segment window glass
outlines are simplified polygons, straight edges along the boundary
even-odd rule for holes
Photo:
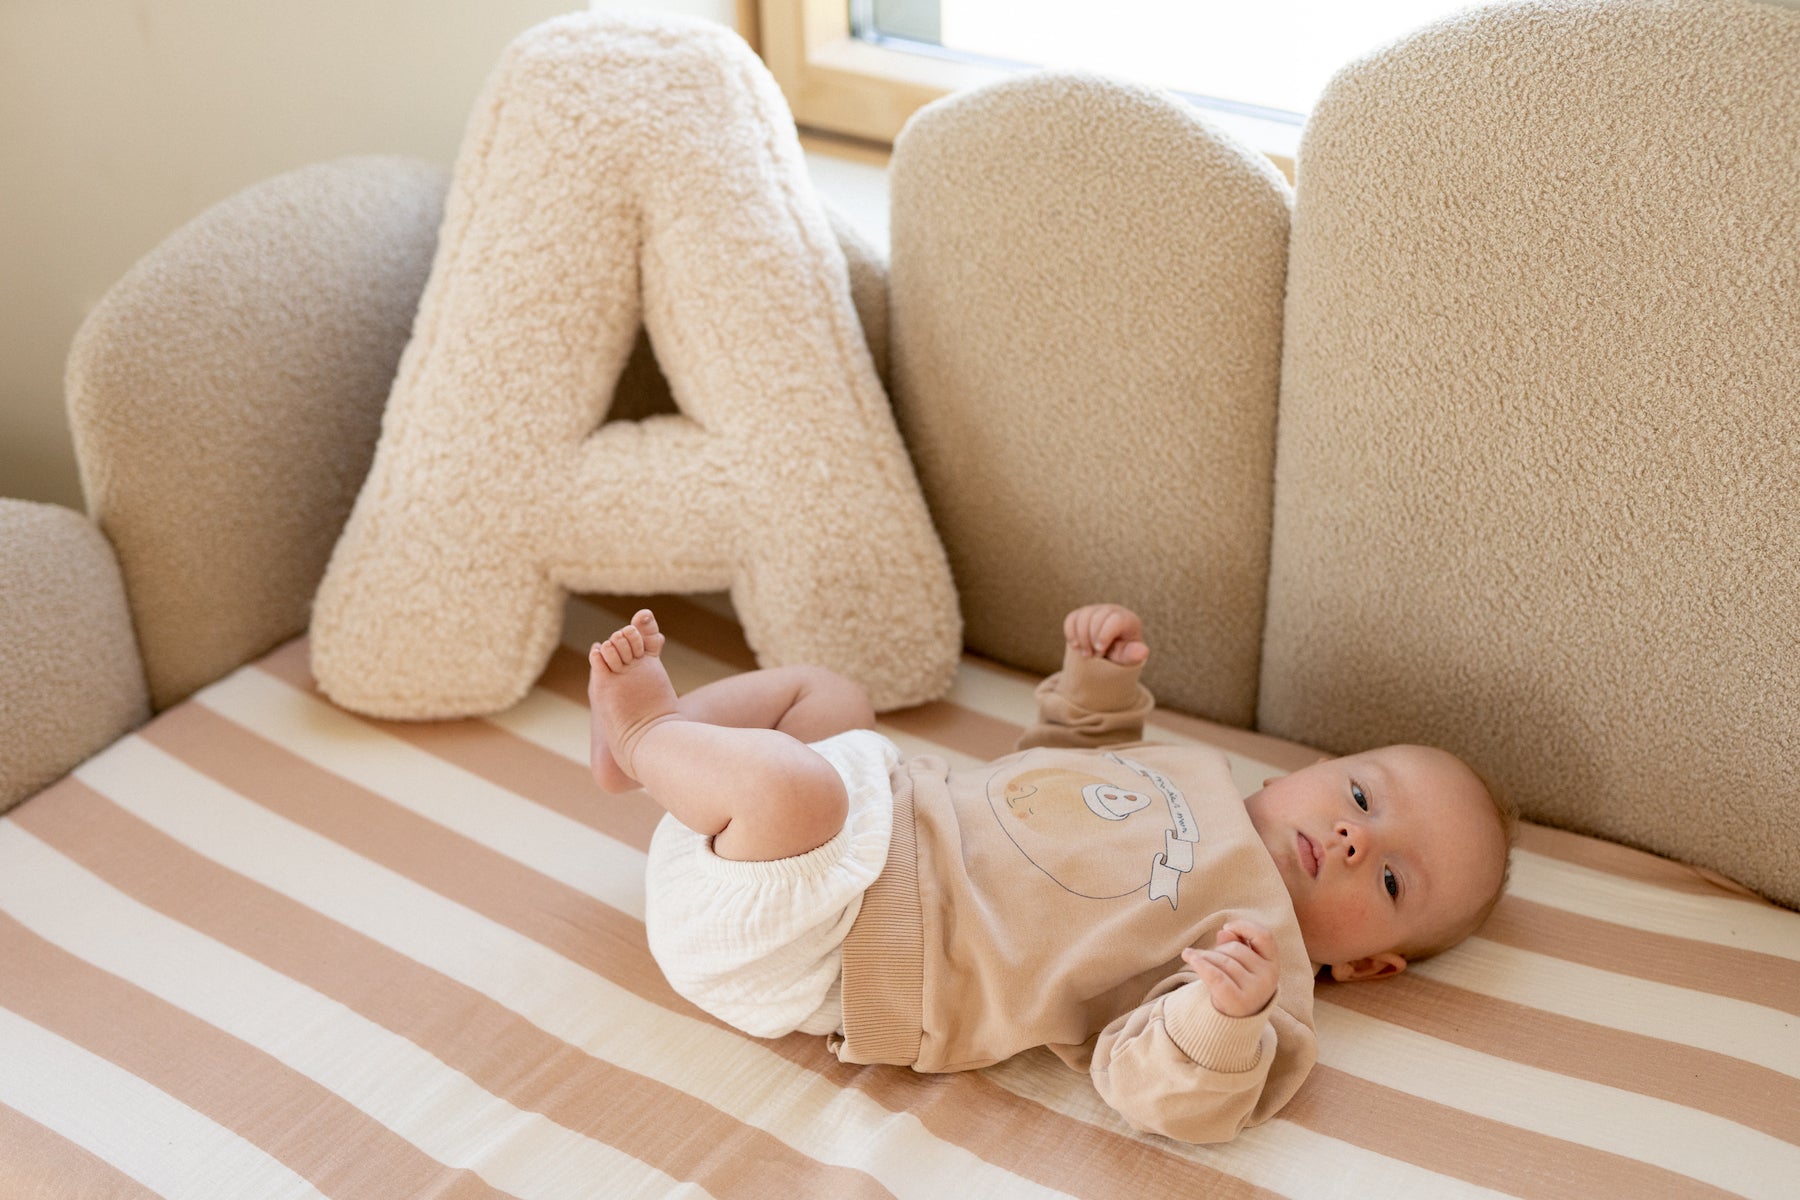
[[[1472,6],[1465,0],[1113,0],[1097,4],[1089,0],[851,0],[852,29],[858,36],[896,48],[1029,65],[1084,67],[1280,120],[1298,121],[1310,109],[1331,75],[1348,61],[1427,23]]]

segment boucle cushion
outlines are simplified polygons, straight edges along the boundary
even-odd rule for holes
[[[1561,2],[1472,10],[1391,47],[1342,74],[1322,97],[1301,146],[1282,381],[1274,546],[1259,727],[1336,751],[1401,739],[1440,743],[1485,768],[1534,819],[1605,836],[1722,871],[1789,905],[1800,904],[1800,837],[1793,769],[1800,760],[1800,318],[1800,12],[1736,1]]]
[[[1270,162],[1206,124],[1191,107],[1158,92],[1080,74],[1047,71],[958,94],[920,111],[902,133],[893,156],[891,302],[894,403],[964,601],[970,649],[1044,674],[1058,667],[1060,650],[1041,636],[1075,606],[1102,599],[1127,603],[1143,614],[1157,649],[1144,678],[1163,704],[1243,726],[1253,717],[1266,583],[1289,190]]]
[[[730,590],[749,639],[765,665],[811,661],[863,681],[880,709],[923,701],[948,689],[960,652],[960,624],[948,570],[858,324],[843,253],[807,179],[791,118],[770,76],[737,36],[708,21],[575,14],[529,30],[508,50],[477,106],[460,153],[431,277],[387,407],[375,462],[329,565],[313,610],[313,668],[325,692],[344,706],[384,717],[435,718],[502,710],[524,695],[555,647],[567,592]],[[601,424],[642,325],[681,412]]]
[[[117,561],[104,535],[81,514],[53,505],[0,498],[0,677],[6,684],[0,691],[0,812],[33,793],[149,717],[145,683]]]
[[[358,157],[311,165],[262,182],[208,209],[168,237],[111,288],[85,320],[69,352],[67,404],[89,512],[116,551],[137,632],[152,702],[160,710],[306,628],[311,599],[373,455],[382,410],[430,265],[447,176],[442,167],[391,157]]]

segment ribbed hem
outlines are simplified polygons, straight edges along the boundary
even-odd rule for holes
[[[1170,1037],[1183,1052],[1198,1065],[1221,1073],[1237,1073],[1252,1070],[1260,1061],[1262,1032],[1268,1024],[1268,1007],[1256,1014],[1239,1018],[1224,1016],[1214,1009],[1206,989],[1198,983],[1190,983],[1171,994],[1164,1003],[1164,1026]]]
[[[910,1065],[918,1060],[922,1036],[923,941],[912,780],[903,771],[895,775],[893,829],[886,866],[862,898],[862,906],[843,947],[843,1015],[845,1038],[837,1053],[844,1062]]]

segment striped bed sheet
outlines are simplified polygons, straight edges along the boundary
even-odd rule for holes
[[[1087,1081],[1041,1050],[982,1071],[941,1077],[839,1064],[815,1036],[760,1042],[717,1024],[672,995],[647,954],[641,921],[643,857],[658,811],[643,795],[602,796],[586,773],[585,646],[630,613],[635,600],[572,601],[564,646],[525,702],[491,719],[412,725],[355,718],[319,698],[302,638],[204,689],[0,820],[0,1197],[761,1197],[1516,1196],[1794,1196],[1800,1175],[1800,919],[1705,873],[1610,844],[1527,825],[1509,894],[1476,939],[1391,981],[1319,989],[1320,1065],[1280,1116],[1223,1147],[1188,1147],[1133,1133],[1100,1103]],[[949,699],[883,718],[901,748],[969,762],[1005,753],[1032,711],[1032,678],[970,657]],[[669,670],[681,689],[752,665],[740,633],[718,602],[659,596]],[[1302,746],[1160,713],[1152,736],[1221,744],[1245,788],[1313,757]]]

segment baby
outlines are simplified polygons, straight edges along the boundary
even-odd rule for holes
[[[731,676],[678,697],[658,659],[665,639],[648,609],[589,653],[593,773],[610,792],[641,786],[667,811],[648,852],[646,921],[651,950],[676,990],[718,1018],[760,1037],[820,1032],[842,1060],[944,1071],[978,1068],[1041,1044],[1090,1076],[1102,1097],[1136,1127],[1192,1142],[1219,1142],[1274,1115],[1313,1065],[1312,990],[1316,975],[1342,981],[1386,978],[1468,936],[1491,910],[1504,883],[1511,823],[1472,770],[1446,751],[1399,745],[1312,764],[1242,799],[1219,750],[1141,741],[1152,699],[1137,679],[1150,653],[1139,616],[1116,604],[1081,607],[1066,617],[1064,669],[1038,686],[1038,720],[1008,758],[962,770],[930,755],[907,759],[879,733],[859,685],[822,668],[776,668]]]

